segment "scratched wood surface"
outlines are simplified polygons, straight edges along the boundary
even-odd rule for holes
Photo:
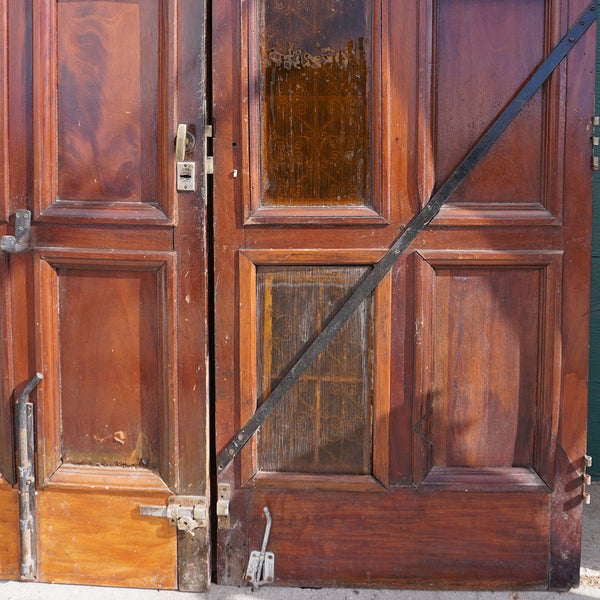
[[[139,516],[139,504],[166,505],[166,495],[122,495],[57,491],[48,490],[38,494],[39,552],[40,576],[43,581],[62,583],[111,585],[116,586],[172,589],[177,587],[176,530],[164,519]]]
[[[0,530],[2,538],[2,542],[0,545],[0,579],[17,579],[20,575],[20,547],[18,521],[19,516],[17,492],[9,486],[0,481]]]

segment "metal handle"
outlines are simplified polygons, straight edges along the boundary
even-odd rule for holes
[[[185,158],[185,154],[192,151],[195,146],[195,138],[193,134],[187,130],[187,124],[179,124],[177,130],[175,145],[176,162],[182,162]]]
[[[17,210],[15,214],[15,236],[5,235],[0,238],[0,251],[8,253],[19,253],[30,249],[31,227],[31,212],[28,210]]]
[[[179,124],[177,130],[175,150],[177,163],[183,161],[185,157],[186,144],[187,132],[187,125],[183,124]]]

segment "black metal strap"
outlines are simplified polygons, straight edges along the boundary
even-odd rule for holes
[[[575,25],[562,39],[547,58],[530,77],[517,95],[497,118],[461,163],[423,208],[410,222],[383,257],[364,278],[347,300],[281,380],[220,455],[217,461],[218,471],[222,472],[249,440],[287,393],[312,364],[359,306],[374,290],[378,284],[417,237],[437,214],[450,197],[531,98],[596,19],[596,2],[594,1],[581,16]]]

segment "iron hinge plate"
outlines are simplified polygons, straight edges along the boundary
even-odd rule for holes
[[[600,154],[599,156],[600,148],[600,116],[594,116],[592,120],[593,126],[594,131],[592,137],[592,168],[595,172],[600,170]]]
[[[214,174],[214,159],[211,153],[212,148],[213,130],[213,126],[210,124],[205,124],[205,171],[207,175]]]
[[[229,507],[231,495],[230,484],[219,484],[218,487],[217,512],[218,524],[218,529],[230,529],[230,516]]]

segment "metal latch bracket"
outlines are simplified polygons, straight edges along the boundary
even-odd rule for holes
[[[589,486],[591,483],[591,476],[586,473],[586,469],[592,466],[592,457],[586,454],[584,457],[584,472],[582,476],[582,498],[584,504],[590,504],[591,500],[591,496],[586,490],[586,486]]]
[[[207,502],[206,497],[192,496],[171,496],[168,500],[168,506],[141,505],[139,508],[141,516],[146,516],[166,518],[180,530],[188,533],[194,537],[198,529],[203,529],[207,528]]]
[[[15,214],[15,236],[5,235],[0,238],[0,251],[8,253],[20,253],[26,251],[30,248],[31,226],[31,212],[28,210],[17,210]]]
[[[267,547],[272,524],[272,519],[269,509],[265,506],[263,510],[266,520],[266,525],[261,550],[251,552],[246,573],[246,581],[256,591],[259,587],[274,582],[274,569],[275,557],[274,553],[267,551]]]
[[[229,484],[218,484],[218,495],[216,511],[217,511],[218,525],[218,529],[230,529],[230,515],[229,508],[231,493]]]

